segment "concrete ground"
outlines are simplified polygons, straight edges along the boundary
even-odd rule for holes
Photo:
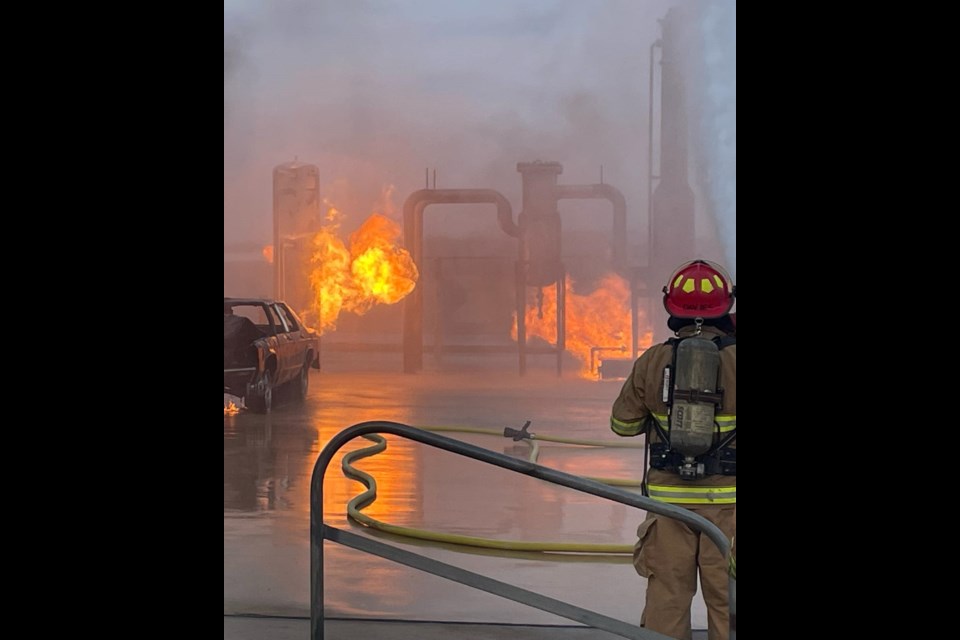
[[[495,640],[609,640],[620,637],[609,633],[593,629],[543,625],[539,626],[494,624],[472,624],[445,622],[420,622],[397,620],[355,620],[334,619],[325,621],[324,640],[448,640],[452,639]],[[232,640],[310,640],[310,619],[232,617],[224,616],[224,638]],[[707,640],[707,631],[694,631],[693,640]]]
[[[394,421],[416,427],[461,426],[499,432],[500,436],[450,432],[444,434],[508,455],[528,456],[530,446],[501,437],[504,426],[519,428],[529,419],[532,434],[584,440],[621,441],[608,430],[609,409],[622,381],[577,378],[574,372],[557,378],[551,358],[534,359],[526,376],[519,376],[513,360],[494,362],[445,360],[440,367],[427,358],[422,374],[402,374],[399,360],[372,354],[327,354],[321,372],[313,371],[306,403],[282,402],[267,417],[246,412],[224,416],[224,640],[281,640],[310,638],[309,566],[310,479],[317,456],[331,437],[351,425],[370,420]],[[382,521],[403,526],[504,540],[631,544],[645,513],[390,435],[388,450],[355,465],[377,478],[380,496],[363,512]],[[619,637],[531,607],[328,542],[324,545],[325,607],[324,639],[335,640],[478,638],[604,640]],[[638,626],[645,585],[627,557],[562,556],[527,552],[498,552],[409,540],[376,532],[384,542]],[[537,463],[588,477],[640,478],[643,449],[564,446],[541,442]],[[325,474],[323,508],[325,523],[365,536],[368,530],[345,516],[345,504],[364,488],[340,473],[338,456]],[[693,608],[694,639],[705,639],[706,609],[698,595]],[[347,443],[342,453],[370,443]]]

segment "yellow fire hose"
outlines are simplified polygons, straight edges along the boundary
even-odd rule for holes
[[[354,467],[354,461],[380,453],[387,448],[386,439],[379,435],[372,434],[362,436],[373,442],[372,446],[349,452],[343,456],[341,466],[343,473],[348,477],[364,484],[368,489],[349,501],[347,506],[348,516],[362,525],[396,535],[438,542],[493,549],[515,551],[556,552],[633,555],[633,544],[564,543],[552,542],[503,540],[445,533],[390,524],[376,519],[362,513],[362,509],[374,502],[377,496],[377,481],[370,475]],[[535,463],[539,455],[539,441],[585,446],[620,448],[641,448],[645,445],[629,442],[582,440],[538,435],[525,432],[527,424],[521,432],[531,448],[528,460]],[[502,437],[505,433],[497,430],[466,427],[437,427],[421,427],[427,431],[469,433]],[[586,478],[613,486],[639,487],[642,483],[638,480],[583,476]],[[728,564],[730,576],[736,581],[735,537],[731,542]]]
[[[539,441],[583,446],[642,449],[644,445],[633,442],[623,441],[585,440],[538,435],[524,432],[526,437],[522,438],[531,446],[531,452],[527,459],[531,462],[537,463],[539,455]],[[440,432],[454,432],[475,433],[500,437],[504,436],[502,431],[464,427],[445,427],[441,426],[435,427],[419,427],[427,431]],[[638,480],[584,476],[584,478],[593,480],[613,486],[635,487],[639,488],[642,483]]]
[[[341,466],[345,475],[364,484],[368,489],[349,501],[347,506],[348,516],[359,523],[375,529],[397,535],[432,541],[503,550],[520,551],[561,552],[607,554],[632,554],[633,544],[569,543],[501,540],[446,533],[395,525],[380,521],[362,513],[362,509],[376,501],[377,487],[376,480],[370,475],[354,467],[354,461],[380,453],[386,449],[386,440],[380,435],[366,435],[362,437],[374,442],[372,446],[349,452],[343,456]],[[539,452],[539,441],[544,441],[585,446],[628,448],[643,448],[641,443],[581,440],[524,434],[531,447],[530,462],[536,462]],[[470,433],[503,437],[503,431],[465,427],[419,427],[425,430]],[[589,478],[609,485],[639,487],[641,483],[636,480],[601,478]]]

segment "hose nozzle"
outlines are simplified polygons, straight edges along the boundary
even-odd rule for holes
[[[504,437],[512,438],[515,441],[519,441],[523,439],[532,439],[533,435],[526,431],[532,422],[528,420],[520,430],[518,430],[508,427],[504,428]]]

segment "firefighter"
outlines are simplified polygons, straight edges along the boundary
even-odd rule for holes
[[[736,364],[735,325],[730,316],[737,290],[723,267],[703,260],[695,260],[678,267],[663,290],[663,303],[669,315],[667,324],[676,337],[648,349],[639,356],[612,407],[611,429],[620,436],[646,435],[646,450],[642,492],[648,497],[692,510],[718,526],[730,540],[735,536],[736,485],[735,448],[736,424]],[[710,539],[672,518],[648,512],[645,520],[638,528],[632,561],[637,572],[647,580],[646,601],[640,625],[679,640],[691,640],[691,607],[699,576],[708,613],[708,640],[727,640],[729,633],[728,588],[729,563]]]

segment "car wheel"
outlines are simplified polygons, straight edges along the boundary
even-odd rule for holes
[[[297,399],[301,401],[305,400],[308,394],[309,384],[309,363],[304,363],[297,381]]]
[[[271,375],[269,371],[265,371],[262,380],[262,392],[253,392],[249,397],[245,398],[245,402],[248,408],[255,413],[265,414],[270,412],[272,408],[273,392],[273,383]]]

